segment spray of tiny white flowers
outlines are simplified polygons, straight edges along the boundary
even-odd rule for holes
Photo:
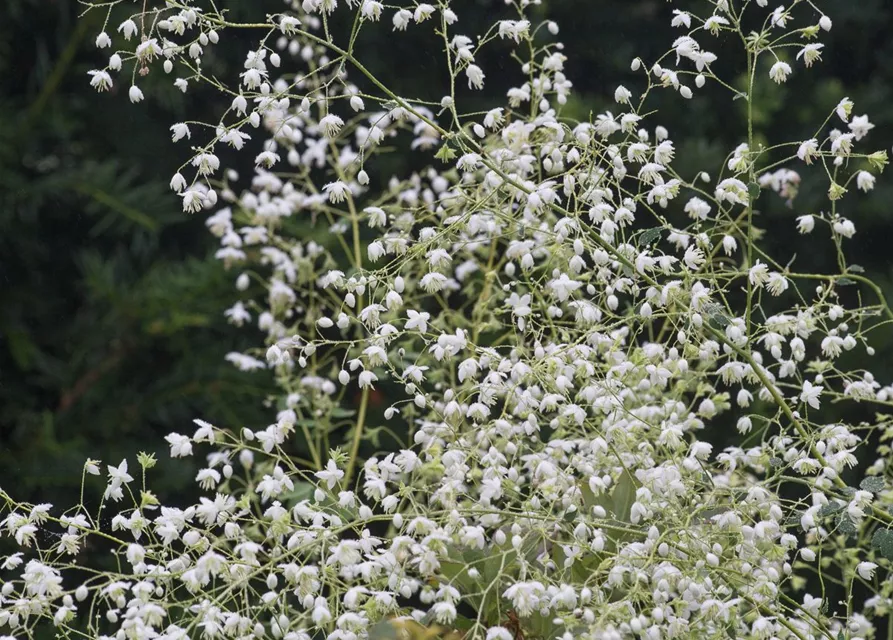
[[[206,456],[195,480],[205,495],[193,506],[163,506],[149,488],[154,458],[141,453],[135,464],[85,463],[81,503],[71,508],[24,504],[0,490],[2,530],[21,550],[0,560],[0,635],[28,638],[47,620],[60,637],[173,640],[197,637],[358,640],[427,627],[471,639],[872,638],[892,613],[893,504],[887,447],[857,482],[844,480],[868,437],[893,438],[893,388],[870,373],[871,334],[886,331],[893,314],[881,291],[846,254],[847,242],[857,231],[857,205],[887,163],[887,152],[868,149],[873,125],[846,96],[800,140],[757,143],[753,98],[798,74],[818,72],[826,51],[818,40],[833,24],[813,0],[770,9],[765,0],[691,0],[660,9],[680,35],[659,60],[632,59],[628,81],[613,92],[616,109],[575,123],[562,113],[572,89],[557,23],[535,21],[530,0],[507,0],[492,25],[464,24],[461,1],[393,5],[371,0],[291,0],[254,22],[232,22],[209,0],[165,0],[115,25],[111,18],[134,4],[116,0],[91,6],[108,17],[95,45],[116,52],[88,80],[99,92],[124,84],[133,103],[152,101],[139,84],[148,73],[166,73],[180,90],[209,83],[225,98],[218,123],[174,122],[172,141],[193,146],[170,184],[188,214],[208,212],[207,227],[221,241],[217,257],[234,275],[239,298],[224,314],[235,325],[260,328],[267,342],[251,352],[225,356],[240,369],[274,376],[281,391],[274,423],[261,430],[196,422],[196,430],[167,436],[171,457]],[[672,166],[679,147],[648,102],[660,90],[679,101],[745,102],[741,141],[720,165],[682,176]],[[366,66],[357,34],[366,29],[419,33],[438,51],[449,82],[440,97],[409,98],[392,91]],[[756,202],[778,199],[797,211],[797,190],[806,171],[828,185],[825,208],[763,224],[796,226],[814,252],[831,252],[839,269],[832,273],[799,272],[794,252],[773,255],[762,245]],[[239,76],[227,79],[204,69],[202,57],[237,29],[257,35]],[[425,166],[379,184],[369,178],[381,153],[397,148],[423,154]],[[461,104],[499,72],[515,82],[502,103],[468,113]],[[741,40],[741,51],[729,60],[747,81],[739,87],[713,74],[719,37]],[[220,151],[258,146],[250,181],[240,184],[241,163],[223,167]],[[112,559],[114,569],[88,570],[77,561],[90,540]],[[717,451],[705,435],[707,425],[737,426],[736,445]],[[875,420],[848,424],[828,419],[855,402],[871,408]],[[488,69],[479,51],[509,47],[518,67]],[[383,389],[385,426],[370,422],[370,397]],[[825,584],[838,586],[843,600],[827,598]],[[307,460],[291,454],[296,440],[309,452]]]

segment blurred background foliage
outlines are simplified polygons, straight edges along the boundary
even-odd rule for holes
[[[0,5],[0,485],[24,500],[69,502],[76,494],[82,466],[87,456],[113,463],[140,450],[155,451],[163,465],[167,457],[162,437],[171,431],[190,432],[192,419],[198,416],[223,425],[263,427],[273,416],[262,404],[272,388],[265,374],[240,374],[222,359],[227,352],[258,346],[259,334],[228,327],[221,312],[234,301],[233,278],[213,258],[216,243],[204,227],[204,215],[186,216],[166,183],[186,156],[170,142],[168,127],[188,112],[192,120],[216,121],[223,102],[212,91],[195,86],[183,96],[158,69],[140,82],[148,99],[137,106],[128,103],[126,76],[117,80],[111,95],[98,95],[89,87],[87,71],[101,65],[109,51],[97,52],[93,40],[100,27],[98,14],[78,19],[83,6],[73,0],[4,0]],[[855,114],[868,113],[877,128],[868,136],[870,150],[889,148],[893,138],[893,4],[884,0],[825,0],[820,4],[834,20],[834,30],[821,36],[824,60],[807,73],[800,64],[787,84],[760,95],[756,135],[767,140],[807,139],[845,94],[856,102]],[[559,22],[575,94],[564,113],[580,119],[613,107],[612,92],[619,82],[636,92],[643,88],[628,66],[634,55],[655,61],[679,33],[669,27],[670,4],[662,0],[550,0],[537,10]],[[705,167],[720,167],[727,153],[745,138],[741,113],[745,101],[733,101],[727,91],[687,102],[661,91],[654,102],[678,147],[675,168],[686,177]],[[413,30],[393,39],[388,24],[367,30],[362,46],[368,66],[409,96],[440,99],[444,80],[439,50]],[[758,206],[769,253],[787,262],[796,243],[798,270],[834,271],[831,242],[797,240],[794,218],[822,206],[825,188],[805,172],[799,197],[790,209],[779,197],[763,194]],[[893,300],[893,282],[889,247],[893,238],[893,184],[886,175],[868,198],[849,193],[841,208],[858,226],[848,250]],[[472,97],[482,106],[498,104],[519,73],[497,45],[479,59],[489,77],[485,91]],[[235,78],[253,34],[231,34],[204,60],[220,77]],[[463,25],[478,25],[506,15],[503,0],[470,0],[456,4]],[[871,368],[883,382],[893,379],[893,341],[878,334]],[[234,18],[276,11],[280,0],[228,0]],[[171,464],[153,485],[161,495],[183,487],[190,469]],[[378,172],[406,172],[412,161],[393,154],[383,161]],[[718,53],[737,51],[738,42],[703,37],[705,45]],[[714,433],[715,443],[730,442],[730,434]],[[134,2],[120,8],[136,12]]]

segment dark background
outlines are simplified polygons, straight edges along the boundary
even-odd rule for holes
[[[212,91],[198,88],[182,96],[158,68],[140,83],[148,99],[134,106],[127,100],[127,73],[119,77],[111,94],[97,94],[89,87],[87,71],[104,65],[110,50],[97,51],[93,41],[101,25],[99,16],[77,19],[83,7],[72,0],[1,0],[0,5],[0,485],[18,498],[71,504],[76,499],[81,469],[87,456],[113,464],[142,450],[157,452],[163,466],[167,455],[162,436],[172,431],[190,433],[194,416],[232,427],[264,427],[275,415],[262,402],[273,389],[266,374],[241,374],[222,359],[227,352],[260,345],[259,332],[227,326],[222,313],[235,299],[234,276],[213,260],[215,240],[204,227],[205,214],[185,215],[167,183],[188,152],[170,142],[168,126],[183,119],[216,121],[224,103]],[[856,102],[854,114],[868,113],[876,125],[861,150],[889,149],[893,138],[893,3],[882,0],[835,0],[821,3],[835,23],[831,33],[821,33],[824,60],[807,72],[791,59],[795,72],[787,84],[763,95],[757,113],[757,137],[781,142],[808,138],[845,94]],[[628,66],[634,54],[653,61],[681,34],[668,26],[673,5],[661,0],[553,0],[545,11],[559,23],[575,93],[565,113],[582,119],[612,107],[613,89],[622,82],[636,93],[643,88]],[[714,174],[727,153],[746,138],[741,114],[744,104],[718,92],[687,102],[667,93],[654,102],[677,145],[676,169],[687,176],[706,166]],[[439,48],[417,30],[393,38],[388,17],[364,36],[367,65],[408,95],[438,99],[444,90]],[[805,173],[801,193],[791,210],[777,196],[763,194],[758,204],[769,252],[786,263],[797,247],[799,270],[834,271],[831,243],[797,240],[794,217],[826,205],[824,190]],[[857,224],[858,234],[846,245],[892,298],[890,255],[893,189],[886,174],[869,197],[848,194],[840,209]],[[505,89],[519,76],[513,62],[501,67],[499,45],[478,59],[489,77],[484,93],[473,96],[483,106],[502,104]],[[221,78],[234,78],[251,43],[247,36],[226,35],[226,44],[204,59]],[[461,26],[489,23],[506,11],[501,0],[458,3]],[[877,335],[871,368],[883,383],[893,378],[891,339]],[[152,488],[162,495],[184,485],[192,472],[180,463],[164,467]],[[261,16],[283,5],[273,0],[229,0],[234,17]],[[740,62],[739,42],[700,36],[706,48]],[[412,170],[407,160],[387,159],[388,171]],[[727,80],[742,69],[722,60]],[[246,155],[242,173],[249,175],[251,160]]]

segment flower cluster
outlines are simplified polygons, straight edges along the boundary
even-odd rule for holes
[[[2,559],[0,631],[25,638],[46,618],[60,635],[142,639],[205,637],[356,640],[429,627],[468,638],[869,638],[891,610],[893,539],[887,448],[855,487],[844,480],[869,436],[893,437],[892,390],[846,354],[874,354],[866,339],[893,319],[882,293],[845,254],[857,225],[843,214],[884,168],[887,153],[862,151],[873,125],[844,97],[807,140],[761,146],[750,132],[720,166],[685,177],[673,168],[678,146],[648,107],[652,93],[671,90],[681,100],[753,100],[756,92],[820,64],[824,51],[816,39],[833,24],[806,0],[770,10],[766,1],[696,0],[666,15],[681,34],[659,61],[632,60],[630,82],[614,90],[616,109],[576,123],[561,114],[571,90],[557,24],[539,20],[529,0],[506,1],[502,18],[479,33],[465,31],[460,2],[387,6],[375,0],[294,0],[257,23],[232,23],[209,2],[171,0],[98,35],[97,47],[124,45],[90,81],[103,91],[126,62],[137,75],[161,66],[185,92],[192,83],[211,82],[229,105],[216,124],[174,123],[171,138],[198,145],[171,182],[186,212],[213,211],[206,224],[220,242],[217,258],[237,275],[240,300],[224,313],[233,324],[260,328],[265,345],[226,357],[242,370],[270,372],[281,389],[275,422],[262,429],[223,429],[197,419],[195,432],[166,437],[175,459],[208,450],[195,480],[205,495],[188,508],[160,505],[145,483],[155,459],[141,454],[139,486],[124,462],[107,468],[108,481],[98,510],[20,504],[6,493],[2,528],[23,550]],[[394,33],[420,29],[439,47],[450,82],[440,99],[409,99],[390,90],[364,65],[355,34],[389,24]],[[779,197],[795,210],[801,171],[827,180],[827,211],[801,213],[795,226],[837,255],[838,273],[801,273],[791,255],[770,255],[761,244],[755,201]],[[509,48],[521,67],[503,103],[486,111],[463,112],[463,95],[484,88],[487,73],[476,57],[484,47]],[[236,29],[255,29],[261,38],[231,86],[202,72],[202,55]],[[713,74],[717,36],[739,35],[748,85],[743,93]],[[395,146],[427,153],[431,164],[379,183],[370,177],[380,154]],[[94,536],[113,553],[117,569],[76,574],[74,560]],[[219,149],[249,147],[261,137],[250,182],[239,189],[239,172],[221,166]],[[877,418],[849,425],[828,417],[830,405],[870,404]],[[724,425],[737,432],[734,445],[718,449],[708,435]],[[373,392],[386,397],[382,427],[371,418]],[[329,25],[342,16],[354,27],[344,42]],[[97,462],[88,461],[84,477],[102,474]],[[847,286],[862,288],[862,299],[844,295]],[[836,600],[827,595],[825,582],[841,588]],[[131,101],[145,99],[133,84]]]

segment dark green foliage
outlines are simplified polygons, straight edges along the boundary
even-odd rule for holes
[[[91,44],[97,27],[91,20],[75,21],[76,4],[15,0],[0,8],[0,127],[0,371],[0,485],[24,499],[66,501],[75,496],[84,460],[89,456],[114,464],[140,450],[164,450],[163,436],[171,431],[192,432],[191,420],[197,416],[234,426],[262,424],[267,418],[260,403],[270,389],[267,376],[240,374],[222,359],[228,351],[253,345],[251,333],[228,327],[221,312],[234,301],[233,278],[212,257],[215,243],[203,226],[203,216],[186,217],[166,183],[181,159],[166,130],[184,101],[172,90],[165,93],[166,103],[131,109],[125,95],[97,95],[88,87],[86,72],[103,57]],[[160,473],[153,489],[183,488],[189,468],[173,474],[173,465]]]
[[[879,529],[874,532],[871,544],[872,548],[877,551],[888,560],[893,561],[893,531],[886,529]]]
[[[885,488],[886,484],[885,480],[881,477],[875,476],[870,476],[862,480],[860,484],[860,488],[866,491],[869,491],[873,493],[879,493]]]

